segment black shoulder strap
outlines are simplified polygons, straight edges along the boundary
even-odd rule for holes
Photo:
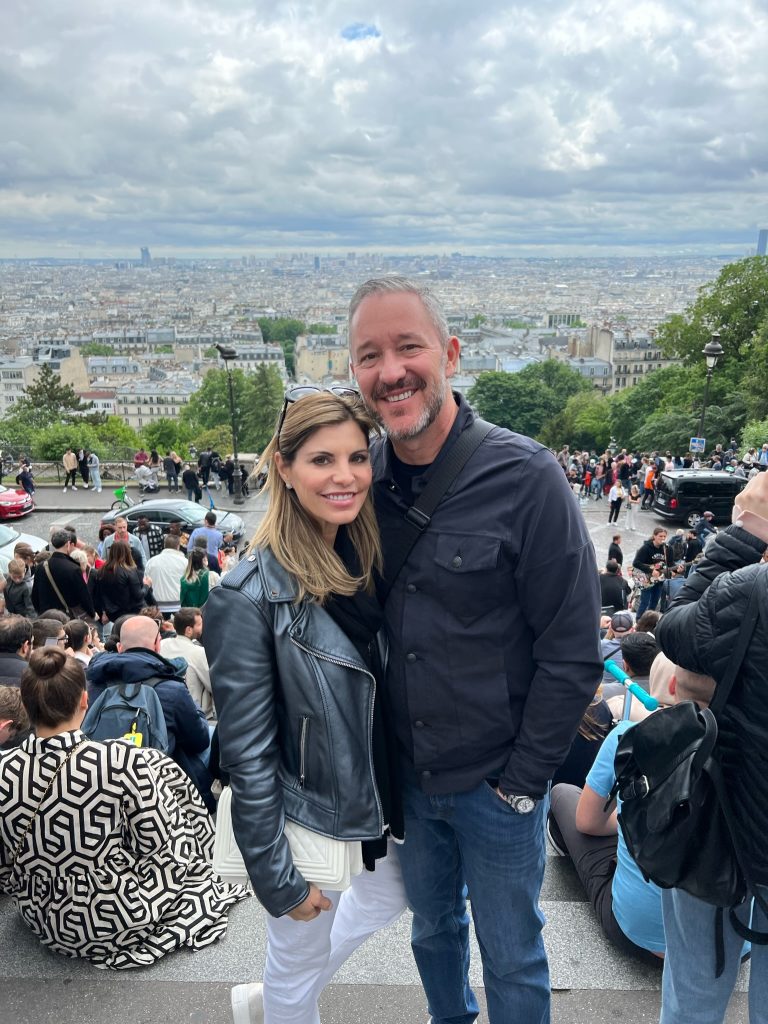
[[[728,669],[722,681],[717,685],[713,699],[710,704],[710,708],[717,718],[727,701],[736,678],[741,667],[759,618],[760,593],[765,590],[765,572],[761,567],[757,572],[751,590],[748,604],[729,663]]]
[[[141,686],[148,686],[153,689],[160,683],[171,678],[166,676],[153,675],[145,679],[137,680],[130,682],[125,682],[121,680],[114,680],[105,685],[109,687],[113,686],[118,688],[122,697],[128,697],[128,691],[135,687],[135,692],[130,696],[134,696],[138,693]]]
[[[403,527],[397,536],[396,546],[388,558],[383,598],[385,600],[413,547],[430,524],[432,515],[442,499],[470,458],[493,428],[492,424],[477,418],[459,436],[415,502],[406,512]]]

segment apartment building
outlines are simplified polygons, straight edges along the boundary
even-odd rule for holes
[[[139,430],[159,418],[177,418],[191,397],[199,388],[200,382],[185,375],[182,379],[166,378],[162,380],[146,379],[130,381],[116,389],[116,411],[132,428]]]
[[[335,379],[346,379],[349,374],[349,357],[346,334],[325,335],[308,334],[299,336],[296,340],[294,361],[296,377],[319,381],[329,377]]]

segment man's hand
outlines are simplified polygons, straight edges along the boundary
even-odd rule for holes
[[[287,914],[294,920],[308,922],[318,917],[321,912],[331,909],[332,904],[314,884],[310,883],[309,894],[301,904]]]

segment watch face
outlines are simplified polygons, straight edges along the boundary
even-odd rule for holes
[[[531,813],[535,808],[536,802],[531,797],[525,796],[521,796],[514,799],[513,808],[517,813],[524,814]]]

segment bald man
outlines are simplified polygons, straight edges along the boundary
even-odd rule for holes
[[[89,698],[94,701],[107,686],[152,681],[163,711],[169,740],[169,754],[195,782],[207,805],[211,802],[209,773],[207,767],[211,733],[202,710],[196,705],[187,689],[185,681],[187,662],[182,658],[164,658],[160,653],[160,630],[156,621],[150,617],[137,615],[126,618],[121,627],[117,653],[103,653],[92,659],[86,670]]]

